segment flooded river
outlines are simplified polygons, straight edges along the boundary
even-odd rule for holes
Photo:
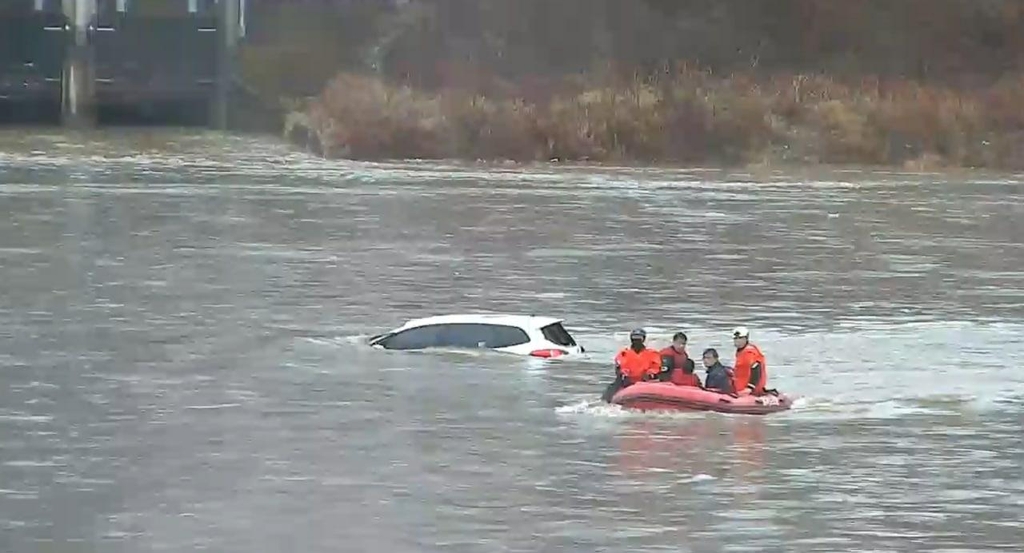
[[[283,551],[499,552],[604,551],[1020,551],[1024,534],[1024,178],[1003,175],[621,169],[484,167],[426,163],[368,164],[316,160],[261,139],[131,132],[77,136],[0,132],[0,548],[4,552]],[[691,355],[716,346],[730,359],[728,330],[746,324],[768,359],[772,385],[801,397],[794,411],[765,417],[630,414],[594,404],[610,374],[610,360],[632,327],[644,326],[657,346],[679,328],[689,333]],[[478,310],[557,314],[588,350],[586,359],[544,362],[495,354],[377,352],[361,344],[363,337],[421,315]]]

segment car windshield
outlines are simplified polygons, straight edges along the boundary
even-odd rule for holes
[[[549,341],[555,344],[568,347],[572,347],[577,345],[575,341],[561,323],[554,323],[541,328],[544,337]]]

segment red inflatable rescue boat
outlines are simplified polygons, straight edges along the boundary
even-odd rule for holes
[[[612,397],[611,402],[626,408],[644,411],[710,411],[741,414],[762,415],[788,410],[792,407],[792,400],[781,393],[771,393],[760,396],[742,396],[736,397],[691,386],[681,386],[666,382],[639,382],[619,391]]]

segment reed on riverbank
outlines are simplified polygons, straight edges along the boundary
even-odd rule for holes
[[[1024,77],[1005,78],[986,87],[962,88],[922,84],[910,80],[865,78],[851,83],[819,75],[778,75],[763,78],[740,74],[721,76],[686,66],[652,76],[571,78],[529,86],[477,79],[489,86],[448,86],[432,90],[418,89],[373,76],[348,73],[337,76],[306,108],[306,118],[326,156],[359,159],[447,159],[536,161],[543,160],[670,164],[741,164],[778,162],[883,165],[917,168],[956,167],[1024,169]]]

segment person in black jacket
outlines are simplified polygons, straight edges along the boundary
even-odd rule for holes
[[[703,361],[707,372],[705,380],[704,387],[706,389],[723,393],[734,393],[731,374],[731,368],[723,365],[720,361],[718,353],[714,348],[709,348],[703,351]]]

